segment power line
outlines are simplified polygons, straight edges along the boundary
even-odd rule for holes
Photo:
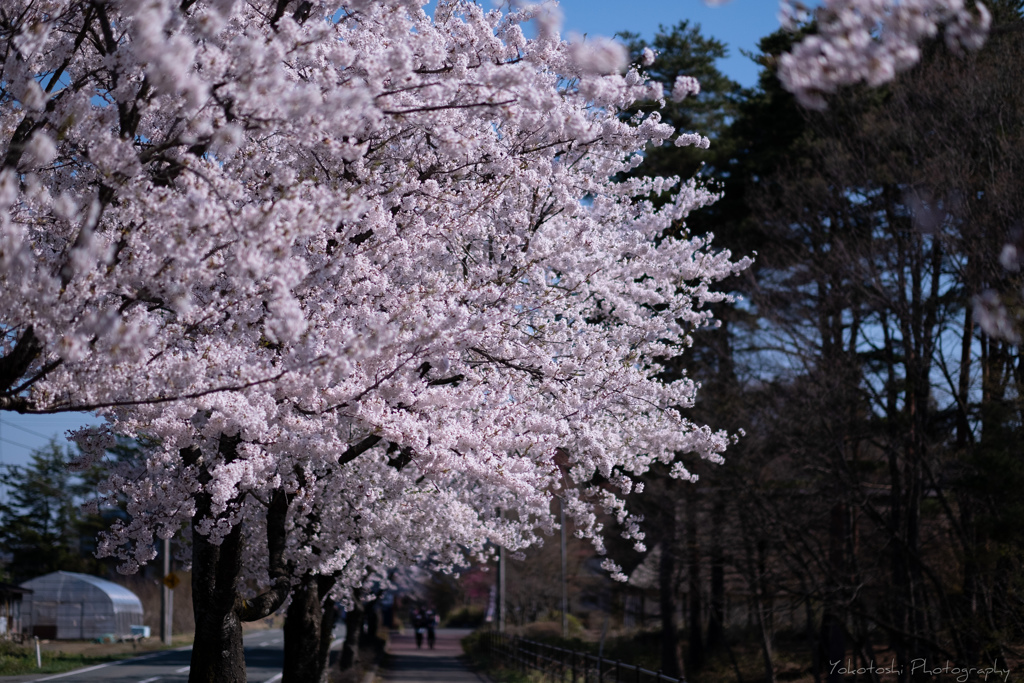
[[[29,429],[2,419],[0,419],[0,424],[5,426],[14,428],[32,435],[48,440],[54,437],[52,435],[48,436],[39,432]]]
[[[27,450],[32,451],[36,450],[36,447],[29,446],[21,443],[9,440],[5,438],[0,437],[0,442],[3,442],[12,445],[27,449]]]

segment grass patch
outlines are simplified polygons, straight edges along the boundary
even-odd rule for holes
[[[25,646],[6,641],[0,641],[0,675],[12,675],[60,673],[88,666],[117,661],[134,655],[128,654],[122,656],[110,655],[71,654],[62,652],[41,651],[42,668],[38,668],[34,646]]]

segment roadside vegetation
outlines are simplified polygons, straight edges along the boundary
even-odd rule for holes
[[[659,630],[640,630],[608,634],[602,644],[599,632],[583,631],[580,635],[568,638],[553,635],[548,622],[542,621],[508,630],[512,634],[550,645],[593,655],[600,654],[607,659],[656,671],[661,668],[662,634]],[[756,631],[737,631],[728,633],[728,646],[708,656],[702,669],[686,677],[687,683],[752,683],[763,680],[764,663]],[[520,671],[499,657],[492,656],[486,649],[481,636],[486,631],[482,629],[462,640],[463,648],[475,667],[483,671],[496,683],[548,683],[559,680],[538,671]],[[775,642],[774,659],[776,666],[776,681],[794,681],[809,683],[813,682],[813,663],[807,655],[806,636],[800,633],[778,633]],[[687,661],[689,653],[684,645],[681,653],[683,660]]]
[[[65,672],[80,668],[127,659],[149,651],[160,650],[166,647],[154,640],[148,643],[121,643],[105,644],[74,642],[55,644],[41,647],[40,656],[42,666],[38,668],[34,643],[18,644],[11,641],[0,641],[0,675],[48,674]],[[191,634],[177,638],[183,642],[176,642],[174,646],[179,646],[186,641],[191,642]],[[56,644],[63,649],[49,649]]]

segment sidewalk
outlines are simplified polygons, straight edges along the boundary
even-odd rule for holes
[[[436,644],[434,650],[428,650],[425,641],[422,649],[417,650],[414,637],[411,631],[403,635],[391,633],[387,650],[390,656],[387,670],[383,668],[379,671],[379,679],[386,683],[483,683],[485,679],[468,669],[463,662],[460,640],[472,631],[468,629],[438,629]]]

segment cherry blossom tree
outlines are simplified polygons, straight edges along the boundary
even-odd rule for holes
[[[667,463],[679,478],[692,479],[681,455],[720,460],[729,438],[685,419],[696,388],[688,379],[662,383],[658,359],[678,354],[711,316],[703,305],[725,299],[713,284],[746,266],[677,228],[689,212],[716,199],[693,180],[621,177],[641,163],[647,145],[707,145],[698,131],[675,132],[654,113],[620,116],[639,100],[660,101],[666,94],[610,40],[562,41],[549,7],[486,11],[468,2],[442,2],[430,17],[416,0],[325,2],[201,0],[18,0],[0,9],[0,35],[5,46],[3,130],[8,146],[0,193],[0,320],[5,324],[2,408],[31,411],[97,408],[109,417],[110,429],[79,432],[84,466],[99,457],[115,431],[154,444],[142,462],[114,467],[106,491],[127,498],[132,520],[111,530],[103,550],[121,558],[126,572],[153,558],[153,540],[188,528],[197,610],[191,681],[244,681],[240,624],[278,609],[289,594],[317,605],[322,587],[345,599],[381,568],[427,557],[443,569],[496,543],[515,550],[553,528],[551,498],[560,496],[580,532],[601,548],[601,514],[612,514],[642,550],[641,534],[621,499],[653,462]],[[697,91],[696,81],[682,77],[672,89],[677,100]],[[522,24],[534,20],[538,37],[527,39]]]
[[[193,3],[99,2],[60,0],[53,2],[9,2],[0,9],[0,42],[3,46],[0,119],[3,159],[0,180],[0,409],[34,412],[83,409],[181,397],[187,385],[193,393],[242,386],[280,376],[280,371],[226,359],[217,345],[223,322],[269,305],[278,319],[288,302],[275,294],[295,271],[287,255],[294,242],[295,220],[279,201],[249,202],[221,168],[244,133],[246,114],[235,115],[245,97],[225,94],[227,74],[212,67],[217,49],[200,54],[197,31],[213,25],[214,9],[200,17],[186,16]],[[268,192],[276,181],[268,176],[263,180]]]

